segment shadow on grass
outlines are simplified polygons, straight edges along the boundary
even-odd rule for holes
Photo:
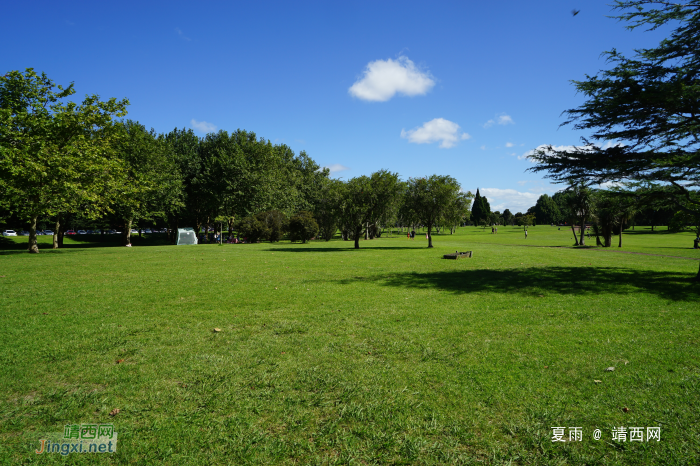
[[[120,235],[75,235],[65,237],[63,247],[57,250],[53,250],[53,245],[51,241],[44,241],[42,236],[37,237],[39,241],[38,246],[41,253],[57,253],[64,252],[68,250],[76,250],[93,248],[116,247],[122,247],[122,240]],[[23,241],[16,241],[12,239],[4,237],[0,237],[0,255],[27,253],[28,237],[21,237]],[[161,246],[170,244],[164,234],[153,236],[145,236],[141,238],[137,236],[132,237],[132,245],[135,247],[150,246]]]
[[[477,293],[481,292],[512,293],[529,296],[535,299],[547,293],[569,295],[594,295],[603,293],[624,295],[642,292],[658,296],[675,301],[698,301],[700,297],[700,284],[692,281],[693,275],[674,272],[666,272],[610,267],[550,267],[497,270],[486,270],[482,269],[425,273],[398,273],[339,280],[341,284],[374,282],[382,286],[405,288],[434,289],[456,293]]]
[[[369,250],[404,250],[429,249],[425,246],[410,246],[402,247],[388,246],[384,247],[380,246],[373,246],[361,247],[357,250],[351,245],[344,247],[306,247],[302,244],[298,244],[298,247],[290,247],[270,248],[265,251],[278,252],[276,251],[285,252],[343,252]]]

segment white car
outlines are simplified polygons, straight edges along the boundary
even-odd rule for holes
[[[131,234],[138,234],[138,230],[136,229],[131,229]]]
[[[84,230],[79,230],[78,229],[77,234],[82,235],[84,235],[88,233]]]
[[[44,233],[44,235],[48,235],[53,236],[53,231],[49,230],[45,230]]]
[[[17,236],[17,233],[13,230],[7,230],[3,231],[3,236]]]

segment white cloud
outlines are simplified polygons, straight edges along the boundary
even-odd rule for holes
[[[437,118],[423,124],[422,126],[406,131],[402,128],[401,137],[409,140],[409,142],[419,144],[433,143],[441,140],[440,148],[450,148],[455,146],[459,140],[465,140],[471,137],[468,133],[460,133],[458,124],[442,118]]]
[[[483,145],[481,146],[480,147],[481,150],[485,150],[488,148],[484,145]]]
[[[340,164],[332,164],[322,167],[329,169],[330,173],[335,173],[347,170],[349,170],[349,167],[344,166]]]
[[[484,128],[488,128],[494,125],[494,124],[503,125],[514,124],[513,118],[506,114],[500,114],[502,115],[497,115],[495,119],[489,119],[483,126]]]
[[[362,100],[383,102],[389,100],[397,93],[409,96],[424,95],[434,86],[435,81],[429,72],[418,69],[412,61],[403,55],[396,60],[378,60],[368,63],[363,76],[352,85],[348,90],[350,94]]]
[[[183,32],[179,28],[175,28],[176,33],[183,39],[187,41],[191,41],[191,39],[189,37],[185,36]]]
[[[510,116],[508,115],[502,115],[498,117],[497,122],[500,125],[514,124],[514,122]]]
[[[514,144],[513,143],[507,142],[505,145],[506,148],[514,147]]]
[[[205,133],[209,133],[217,131],[217,126],[211,123],[204,121],[199,122],[193,118],[190,123],[192,127],[200,132]]]
[[[514,214],[519,211],[524,213],[527,209],[535,205],[541,194],[530,192],[520,192],[513,189],[485,188],[481,188],[479,193],[488,199],[492,211],[502,211],[507,208]]]

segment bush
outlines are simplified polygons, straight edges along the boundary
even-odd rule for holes
[[[264,221],[262,221],[256,217],[246,217],[240,220],[236,223],[235,228],[241,237],[246,237],[248,242],[256,242],[261,239],[267,239],[270,235],[270,229]]]
[[[290,240],[294,242],[300,240],[304,243],[317,235],[320,228],[310,212],[303,211],[298,213],[290,219],[289,224]]]
[[[265,224],[269,232],[266,237],[271,242],[276,242],[280,240],[289,228],[289,222],[285,214],[277,210],[270,210],[272,211],[263,212],[256,215],[257,220]]]

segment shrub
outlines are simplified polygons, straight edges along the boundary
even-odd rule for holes
[[[272,210],[257,214],[255,219],[265,224],[269,232],[267,238],[271,242],[276,242],[280,240],[288,229],[289,225],[289,222],[285,214],[277,210]]]
[[[304,243],[318,234],[319,227],[316,221],[310,212],[302,211],[297,214],[290,219],[289,224],[290,240],[294,242],[300,240]]]
[[[241,237],[247,238],[248,242],[256,242],[261,239],[267,239],[270,234],[270,230],[265,222],[260,220],[256,217],[250,216],[252,217],[246,217],[240,220],[236,223],[235,228]]]

